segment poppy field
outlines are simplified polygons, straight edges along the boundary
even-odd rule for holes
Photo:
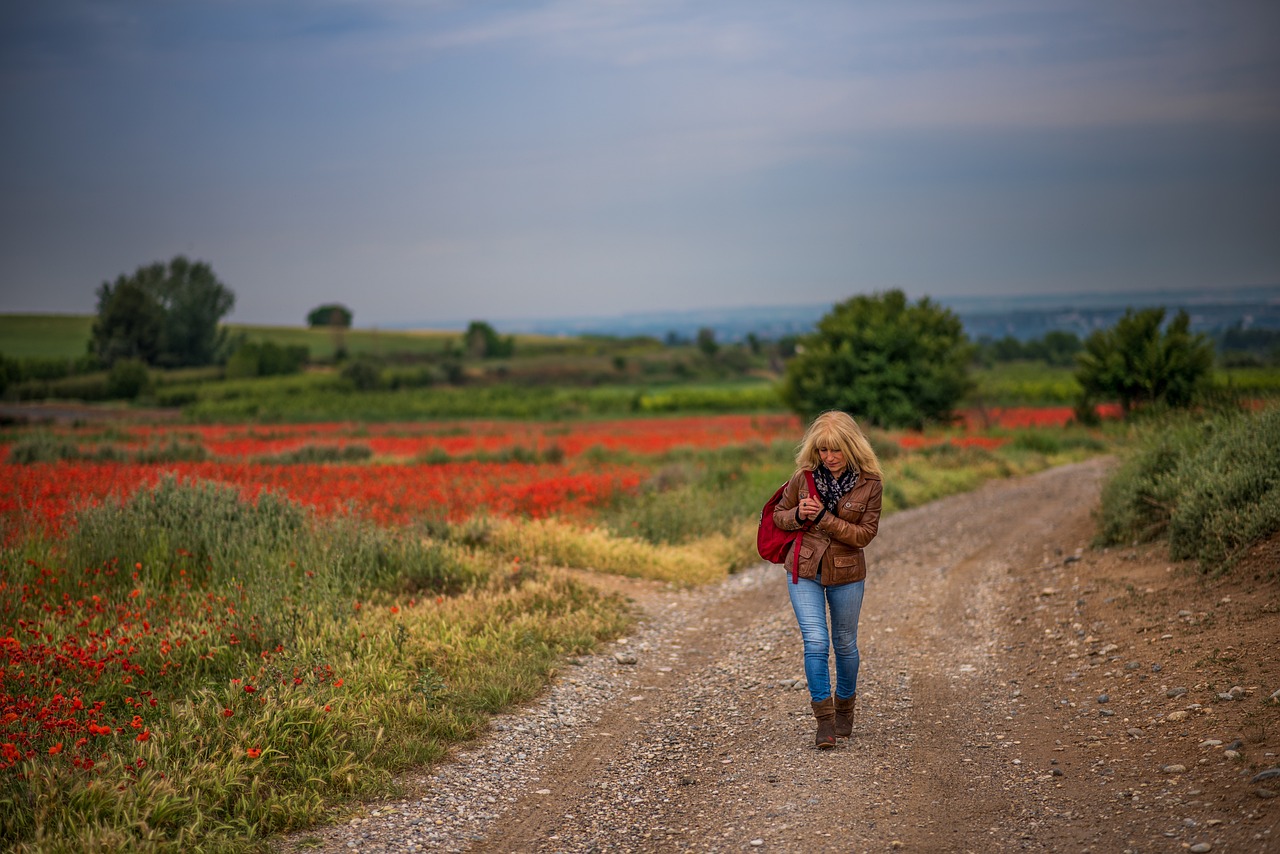
[[[787,471],[802,424],[795,416],[776,414],[529,423],[489,421],[380,424],[97,426],[12,430],[0,438],[0,525],[0,835],[36,849],[58,840],[73,848],[251,847],[266,835],[319,821],[334,802],[386,792],[396,771],[442,757],[448,744],[479,732],[489,714],[536,695],[561,655],[589,650],[626,627],[626,605],[556,568],[569,566],[679,580],[710,579],[754,560],[749,538],[759,503]],[[1097,437],[1062,429],[1071,413],[1007,410],[930,434],[873,433],[886,467],[886,505],[891,509],[1099,448]],[[1023,440],[1030,430],[1062,437],[1047,451]]]

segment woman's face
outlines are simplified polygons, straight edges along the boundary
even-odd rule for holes
[[[834,476],[839,477],[843,472],[847,464],[845,454],[837,448],[823,447],[817,449],[821,461],[824,467]]]

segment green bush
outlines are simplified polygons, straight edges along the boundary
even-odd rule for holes
[[[1104,487],[1098,540],[1103,544],[1143,542],[1166,536],[1173,559],[1196,559],[1205,572],[1225,572],[1247,547],[1280,529],[1280,407],[1257,413],[1222,414],[1211,418],[1171,417],[1147,424],[1145,436]]]
[[[138,359],[126,358],[117,360],[112,366],[108,374],[107,385],[108,393],[112,398],[132,400],[136,398],[150,386],[150,376],[146,364]]]
[[[1216,573],[1226,570],[1248,546],[1280,530],[1280,408],[1274,408],[1260,414],[1236,417],[1207,437],[1207,441],[1178,466],[1179,493],[1169,523],[1170,554],[1175,559],[1196,559],[1207,572]]]
[[[358,358],[346,363],[341,372],[342,377],[356,390],[363,392],[372,391],[382,387],[382,372],[380,366],[371,360],[363,358]]]
[[[8,393],[21,400],[56,399],[94,402],[112,399],[108,372],[100,371],[94,373],[70,376],[55,380],[29,380],[11,387]]]

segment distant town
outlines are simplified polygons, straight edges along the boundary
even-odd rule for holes
[[[1192,330],[1213,335],[1232,329],[1280,329],[1280,284],[1209,291],[1159,291],[993,297],[937,298],[937,302],[958,313],[971,339],[1012,337],[1022,341],[1043,337],[1045,333],[1057,330],[1071,332],[1082,338],[1098,329],[1112,326],[1127,308],[1166,307],[1170,315],[1182,308],[1190,314]],[[488,318],[501,332],[558,335],[648,336],[664,340],[692,340],[701,329],[711,328],[721,342],[743,341],[750,333],[762,339],[776,339],[810,332],[832,304],[787,305],[542,319]],[[465,326],[465,319],[456,323],[424,322],[418,327]]]

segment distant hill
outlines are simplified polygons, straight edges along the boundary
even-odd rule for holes
[[[1273,285],[1212,291],[1164,291],[1033,295],[1006,297],[960,297],[936,299],[959,315],[970,338],[1012,336],[1021,340],[1037,338],[1052,330],[1071,331],[1083,338],[1095,330],[1113,325],[1128,307],[1164,306],[1173,312],[1182,307],[1190,313],[1193,330],[1213,334],[1240,324],[1245,328],[1280,329],[1280,285]],[[719,341],[740,341],[752,332],[764,340],[810,332],[832,304],[810,304],[642,313],[611,316],[571,317],[544,319],[488,318],[501,332],[552,335],[598,335],[693,339],[701,327],[713,328]]]

